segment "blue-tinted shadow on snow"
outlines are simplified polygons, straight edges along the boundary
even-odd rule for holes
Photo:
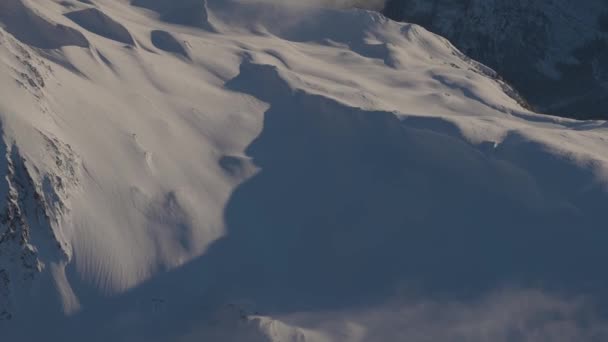
[[[432,121],[425,128],[416,123],[411,127],[392,113],[360,110],[321,96],[290,88],[274,67],[246,62],[242,66],[240,75],[227,84],[227,88],[250,94],[272,105],[265,115],[264,130],[246,151],[262,171],[235,190],[226,210],[227,236],[215,244],[205,257],[214,260],[218,291],[230,298],[248,298],[269,309],[296,310],[332,309],[383,300],[408,286],[427,295],[476,296],[493,289],[514,285],[589,294],[603,292],[608,280],[601,270],[608,253],[603,247],[608,240],[608,232],[603,223],[608,217],[603,207],[607,194],[594,180],[592,172],[551,154],[540,144],[514,132],[496,147],[474,146],[454,134],[458,129],[435,129]],[[437,127],[445,126],[446,122],[436,118]]]
[[[606,191],[594,181],[593,172],[552,154],[542,145],[514,132],[498,145],[470,145],[446,120],[401,120],[393,113],[361,110],[290,86],[276,67],[244,61],[239,75],[227,83],[226,88],[251,95],[270,104],[261,133],[245,151],[262,170],[237,188],[224,211],[228,234],[213,244],[205,254],[182,267],[157,276],[122,296],[107,299],[107,305],[76,315],[70,323],[93,328],[108,327],[100,336],[129,331],[143,341],[149,335],[160,341],[201,322],[219,306],[229,303],[249,303],[254,310],[270,315],[358,308],[381,303],[403,292],[427,298],[440,297],[466,301],[510,285],[605,299],[608,278],[603,270],[608,254]],[[162,302],[163,310],[156,312],[156,304]]]

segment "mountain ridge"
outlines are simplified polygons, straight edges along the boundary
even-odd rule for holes
[[[397,23],[373,11],[212,0],[204,2],[209,26],[163,16],[171,7],[138,6],[127,0],[13,2],[49,24],[83,36],[88,44],[37,44],[50,38],[38,32],[48,26],[29,26],[30,32],[13,33],[0,14],[0,112],[5,160],[0,165],[0,212],[13,213],[0,223],[0,236],[16,236],[0,242],[0,328],[13,340],[172,341],[307,341],[311,342],[421,340],[509,341],[514,336],[521,340],[595,341],[608,335],[601,309],[608,280],[601,271],[608,237],[602,224],[607,219],[603,204],[608,196],[608,160],[605,121],[580,121],[537,114],[525,108],[512,91],[491,69],[465,56],[448,41],[415,24]],[[32,274],[31,286],[21,286],[23,273]],[[69,13],[90,13],[72,21]]]
[[[604,22],[608,12],[608,3],[596,0],[586,0],[574,3],[568,1],[522,0],[508,2],[467,0],[449,1],[389,0],[383,12],[390,18],[421,24],[432,31],[448,38],[466,54],[496,70],[523,95],[537,110],[545,113],[584,119],[605,119],[608,112],[606,71],[604,66],[608,64],[607,44],[608,38]]]

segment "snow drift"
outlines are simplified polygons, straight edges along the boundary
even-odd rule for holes
[[[0,3],[0,21],[7,31],[24,42],[34,47],[49,49],[56,49],[65,46],[73,46],[88,47],[89,44],[85,37],[78,31],[65,25],[54,23],[46,18],[38,12],[25,5],[21,0],[7,0]]]
[[[129,45],[134,45],[134,42],[130,34],[126,28],[96,8],[90,8],[71,12],[66,14],[66,16],[81,26],[90,31],[104,37]]]
[[[0,204],[0,326],[14,340],[184,341],[213,340],[255,341],[510,340],[592,341],[606,338],[605,317],[597,308],[606,300],[608,278],[602,273],[608,235],[605,228],[608,170],[605,134],[608,126],[602,121],[582,122],[534,114],[521,107],[514,93],[485,67],[465,57],[444,39],[414,25],[394,23],[375,13],[362,10],[304,9],[254,2],[181,2],[100,0],[93,2],[13,2],[21,12],[44,14],[45,20],[64,26],[89,44],[40,44],[36,25],[11,30],[11,16],[2,16],[4,28],[0,30],[0,120],[2,124]],[[196,21],[173,16],[174,11],[193,11]],[[54,43],[64,38],[60,32],[45,31]]]

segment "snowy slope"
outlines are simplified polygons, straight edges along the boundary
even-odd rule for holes
[[[446,37],[468,55],[494,68],[523,94],[530,103],[540,110],[558,115],[579,118],[608,118],[608,3],[604,0],[514,0],[510,1],[496,0],[388,0],[384,13],[391,18],[419,24],[432,31]]]
[[[493,71],[468,59],[444,39],[414,25],[395,23],[374,12],[287,6],[257,2],[125,0],[67,1],[1,0],[0,4],[0,119],[2,132],[0,262],[0,328],[13,340],[172,341],[440,341],[591,341],[607,337],[603,317],[594,307],[606,299],[607,278],[603,270],[608,234],[605,229],[608,172],[607,125],[602,121],[581,122],[533,114],[521,108],[508,86],[497,81]]]

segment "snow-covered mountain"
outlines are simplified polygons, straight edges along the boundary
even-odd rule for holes
[[[416,25],[393,22],[374,12],[252,1],[70,0],[0,0],[0,120],[1,124],[0,241],[0,337],[12,341],[466,341],[604,341],[608,335],[604,311],[608,278],[603,271],[607,250],[608,125],[603,121],[576,121],[532,113],[521,106],[515,92],[490,69],[466,57],[446,40]]]
[[[604,0],[433,0],[389,0],[384,12],[391,18],[419,24],[447,38],[466,54],[494,68],[512,84],[540,111],[579,118],[608,118],[608,2]]]

